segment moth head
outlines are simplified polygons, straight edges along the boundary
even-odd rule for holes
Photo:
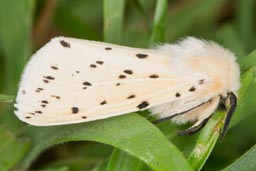
[[[220,134],[220,137],[222,140],[227,132],[228,127],[232,117],[236,109],[237,105],[237,92],[240,86],[240,72],[239,65],[237,64],[235,55],[230,51],[214,43],[213,44],[213,48],[215,45],[215,50],[219,51],[218,54],[219,52],[221,58],[219,59],[226,59],[222,61],[223,63],[222,67],[226,67],[224,70],[223,77],[222,77],[225,87],[224,85],[224,90],[221,95],[222,97],[220,101],[220,105],[222,102],[223,104],[227,110],[226,116],[225,118],[224,125]]]
[[[220,96],[221,96],[220,100],[220,104],[222,104],[227,111],[224,123],[224,125],[220,134],[220,138],[222,139],[225,135],[227,132],[228,127],[232,117],[236,109],[237,103],[237,92],[240,86],[240,71],[238,63],[236,62],[236,58],[234,54],[230,51],[215,43],[211,42],[211,46],[216,52],[218,54],[217,58],[218,60],[219,58],[221,67],[223,67],[223,70],[218,71],[222,82],[223,82],[224,88]]]
[[[225,135],[232,116],[236,108],[237,100],[237,92],[240,86],[240,71],[238,63],[236,61],[236,57],[232,52],[218,44],[214,42],[197,39],[192,37],[188,37],[179,43],[179,46],[175,46],[175,54],[182,54],[179,56],[180,58],[185,57],[189,58],[187,67],[188,67],[194,70],[201,69],[200,71],[205,73],[215,80],[216,86],[213,86],[214,91],[219,95],[221,96],[220,105],[224,106],[228,111],[225,120],[223,129],[221,133],[221,138]],[[197,65],[191,65],[195,63]]]

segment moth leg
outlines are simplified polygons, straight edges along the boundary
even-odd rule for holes
[[[207,103],[191,113],[189,113],[186,115],[193,114],[197,113],[197,121],[189,128],[183,131],[178,132],[179,135],[184,135],[188,134],[190,135],[195,133],[201,129],[207,122],[210,118],[218,106],[220,98],[221,97],[216,97],[212,99],[210,99],[212,100],[208,102],[210,103]]]
[[[209,116],[209,117],[205,119],[200,122],[197,121],[193,126],[183,131],[179,131],[178,134],[179,135],[187,135],[185,134],[191,135],[197,132],[202,129],[207,122],[210,118],[212,115]]]

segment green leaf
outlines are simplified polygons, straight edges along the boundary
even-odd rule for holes
[[[20,1],[12,0],[6,0],[4,1],[0,1],[0,39],[5,59],[5,66],[7,66],[5,69],[5,92],[12,93],[16,92],[17,87],[20,76],[24,66],[27,60],[30,55],[30,39],[32,23],[32,17],[34,6],[34,0],[18,0]]]
[[[255,74],[256,62],[256,50],[255,50],[247,56],[239,60],[242,72],[246,70],[248,70],[244,75],[243,79],[242,77],[242,82],[241,87],[239,91],[239,101],[237,110],[231,121],[230,125],[231,127],[253,114],[255,114],[256,110],[253,106],[255,105],[256,97],[256,88],[255,90],[256,84]],[[247,69],[250,68],[249,70]]]
[[[158,0],[157,3],[154,17],[153,30],[151,34],[150,43],[150,45],[153,45],[155,43],[159,43],[164,41],[165,33],[166,22],[167,14],[168,1],[166,0]]]
[[[7,171],[11,169],[15,165],[23,158],[26,152],[27,152],[30,145],[29,141],[25,139],[17,139],[12,132],[6,130],[1,127],[0,128],[0,170],[3,171]]]
[[[233,163],[229,166],[222,171],[255,171],[256,169],[256,161],[255,163],[256,155],[256,145],[254,145],[254,146],[238,159]]]
[[[139,160],[136,158],[132,156],[131,156],[124,152],[118,149],[115,149],[112,154],[109,162],[108,165],[107,171],[140,171],[144,164],[141,160]]]
[[[54,24],[62,31],[60,32],[64,32],[69,35],[72,35],[72,37],[76,37],[93,40],[102,40],[102,28],[103,14],[103,10],[97,10],[103,8],[103,2],[101,1],[92,1],[78,0],[74,1],[66,0],[60,0],[62,1],[57,1],[58,5],[57,3],[54,19]]]
[[[239,63],[241,67],[242,72],[243,72],[249,68],[252,67],[256,67],[256,50],[252,51],[249,55],[245,56],[247,57],[239,58]]]
[[[35,139],[34,142],[34,146],[21,164],[22,164],[21,168],[27,169],[31,163],[41,151],[53,145],[69,141],[79,141],[83,140],[100,142],[111,145],[124,151],[131,155],[136,157],[143,161],[153,169],[156,171],[171,170],[179,171],[180,170],[191,170],[191,168],[184,157],[178,149],[171,143],[165,137],[157,128],[144,118],[135,114],[128,114],[122,116],[81,124],[70,125],[39,128],[40,127],[28,127],[28,133],[32,133]]]
[[[238,8],[237,9],[236,16],[237,28],[239,32],[239,36],[240,36],[242,41],[250,50],[254,48],[255,48],[255,40],[256,36],[255,27],[255,7],[256,3],[255,0],[237,0],[239,1],[235,1],[236,5],[240,7]]]
[[[253,81],[255,73],[255,67],[250,68],[247,72],[246,71],[243,75],[241,79],[241,85],[239,91],[239,100],[243,102],[245,99],[243,98],[246,98],[245,95],[246,97],[246,93],[248,90]]]
[[[90,171],[106,171],[107,169],[108,161],[106,160],[104,161],[99,163]]]
[[[248,52],[246,50],[245,46],[243,42],[241,42],[240,36],[235,27],[231,24],[225,24],[227,25],[223,26],[219,29],[218,30],[215,36],[220,44],[224,45],[225,48],[227,48],[236,54],[237,57],[238,55],[238,60],[240,57],[244,57],[246,56]]]
[[[214,20],[216,19],[216,15],[218,15],[220,10],[222,9],[224,4],[226,4],[227,0],[198,0],[196,1],[191,2],[193,3],[189,3],[186,1],[182,1],[180,2],[181,4],[175,8],[173,8],[172,15],[169,15],[167,19],[167,29],[169,33],[168,36],[168,40],[173,40],[185,35],[190,35],[192,30],[196,29],[196,30],[200,32],[200,36],[202,36],[203,31],[198,29],[202,29],[205,25],[210,25],[212,29],[215,25],[213,27]]]
[[[0,102],[12,102],[14,100],[14,96],[6,95],[0,94]]]
[[[104,0],[104,40],[105,42],[116,43],[121,43],[122,28],[123,26],[124,8],[125,0]]]

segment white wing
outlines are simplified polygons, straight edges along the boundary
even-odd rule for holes
[[[181,110],[185,110],[197,105],[203,101],[208,100],[211,95],[205,96],[206,91],[202,91],[192,96],[194,86],[200,86],[201,77],[192,75],[184,75],[171,69],[172,65],[172,58],[167,54],[159,50],[151,50],[132,48],[99,42],[61,37],[53,39],[36,53],[32,58],[26,67],[22,77],[18,94],[15,106],[17,109],[14,113],[23,121],[35,125],[55,125],[85,122],[119,115],[139,110],[144,110],[162,104],[187,99],[184,107],[176,107],[177,111]],[[207,85],[203,87],[207,90]]]

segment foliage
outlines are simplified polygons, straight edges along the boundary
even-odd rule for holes
[[[64,0],[18,0],[0,0],[0,7],[0,91],[0,112],[0,170],[32,170],[49,171],[53,170],[66,171],[70,170],[75,171],[85,170],[98,171],[143,171],[154,170],[158,171],[185,170],[222,170],[228,171],[235,170],[256,170],[255,157],[256,127],[255,123],[256,85],[255,77],[256,57],[256,32],[254,19],[256,4],[255,0],[185,0],[181,1],[153,0],[104,0],[100,1],[90,0],[85,1],[81,0],[72,1]],[[239,93],[238,108],[231,122],[231,128],[224,140],[220,141],[218,139],[225,115],[224,111],[217,111],[203,129],[197,135],[180,137],[176,135],[176,131],[182,128],[167,121],[155,126],[144,117],[148,112],[133,113],[121,116],[93,122],[63,126],[41,127],[29,126],[20,122],[13,114],[13,100],[17,90],[19,78],[26,62],[32,52],[39,48],[53,37],[58,35],[97,40],[136,47],[146,47],[165,42],[171,43],[184,36],[190,35],[214,40],[233,51],[237,55],[241,70],[241,87]]]

